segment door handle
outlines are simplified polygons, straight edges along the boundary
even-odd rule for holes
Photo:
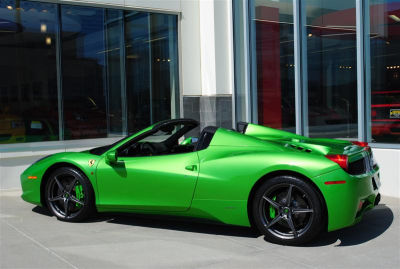
[[[189,165],[184,168],[187,170],[192,171],[196,171],[197,170],[197,166],[195,165]]]

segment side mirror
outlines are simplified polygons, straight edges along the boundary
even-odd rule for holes
[[[113,150],[113,151],[108,152],[105,157],[106,162],[110,164],[116,163],[118,159],[117,155],[117,151]]]

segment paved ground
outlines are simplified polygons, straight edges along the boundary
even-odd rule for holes
[[[301,247],[290,247],[277,245],[266,242],[263,237],[256,234],[250,229],[237,227],[194,223],[183,220],[156,219],[141,216],[101,215],[86,223],[63,223],[48,215],[48,212],[24,202],[19,198],[19,191],[0,191],[0,268],[115,268],[120,267],[143,268],[355,268],[400,268],[400,252],[399,199],[383,197],[382,204],[367,214],[362,222],[356,226],[339,231],[322,235],[315,243]]]

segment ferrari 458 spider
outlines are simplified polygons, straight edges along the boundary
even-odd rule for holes
[[[358,222],[366,211],[372,209],[380,200],[379,189],[380,183],[378,166],[367,143],[327,139],[312,139],[287,132],[249,123],[239,123],[236,131],[215,127],[204,127],[199,137],[188,137],[188,132],[197,127],[199,122],[189,119],[174,119],[160,122],[112,144],[81,152],[64,152],[45,157],[32,165],[21,174],[22,197],[25,201],[48,208],[58,219],[66,221],[80,221],[94,212],[130,212],[194,217],[234,225],[257,227],[269,241],[282,244],[301,244],[312,239],[323,230],[332,231],[352,225]]]

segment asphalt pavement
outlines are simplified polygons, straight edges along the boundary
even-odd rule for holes
[[[355,226],[337,231],[323,234],[315,241],[305,246],[295,247],[283,246],[270,243],[250,228],[200,223],[185,219],[159,218],[137,215],[100,214],[84,223],[68,223],[59,221],[54,217],[50,216],[48,211],[22,201],[20,197],[20,190],[1,190],[0,195],[0,268],[218,268],[400,268],[400,232],[399,217],[400,199],[383,197],[380,205],[366,214],[362,222]]]

